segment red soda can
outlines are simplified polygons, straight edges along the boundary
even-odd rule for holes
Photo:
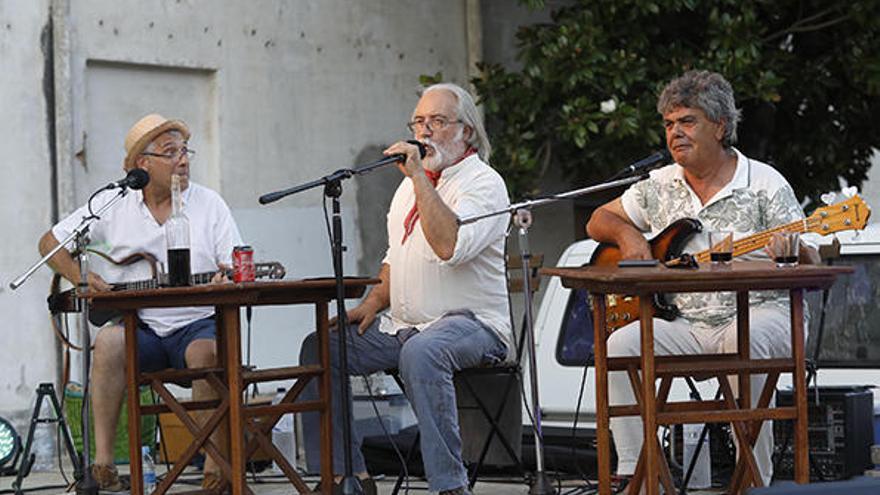
[[[235,246],[232,253],[233,263],[233,281],[237,283],[242,282],[250,282],[255,281],[255,266],[253,258],[254,249],[250,246]]]

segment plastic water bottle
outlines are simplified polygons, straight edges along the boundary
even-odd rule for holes
[[[711,487],[711,465],[709,435],[707,434],[704,440],[695,464],[693,472],[687,487],[695,489],[703,489]],[[704,426],[703,424],[683,424],[683,469],[687,470],[696,451],[698,445],[701,432]]]
[[[296,461],[295,457],[296,451],[294,436],[294,420],[292,412],[283,415],[273,427],[272,434],[272,440],[274,445],[282,454],[291,466],[296,466]],[[286,393],[285,388],[278,388],[272,401],[272,405],[280,403]],[[281,472],[281,469],[277,462],[273,462],[273,467],[277,472]]]
[[[155,489],[157,480],[154,461],[151,456],[149,446],[142,446],[142,464],[143,490],[144,494],[152,493]]]

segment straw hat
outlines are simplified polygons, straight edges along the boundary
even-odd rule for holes
[[[158,136],[168,131],[175,130],[181,132],[185,140],[189,140],[190,132],[186,124],[179,120],[169,120],[158,114],[149,114],[142,118],[130,128],[125,138],[124,145],[126,153],[124,164],[124,170],[129,170],[134,167],[135,162],[137,158],[152,141]]]

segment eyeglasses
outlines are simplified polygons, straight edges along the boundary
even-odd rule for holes
[[[426,129],[431,132],[441,131],[451,124],[461,123],[461,120],[450,120],[442,116],[434,116],[427,119],[419,117],[408,123],[407,124],[407,128],[414,133],[421,132]]]
[[[169,151],[168,153],[164,154],[149,152],[141,152],[142,155],[164,158],[173,161],[177,161],[185,156],[191,160],[196,153],[195,150],[184,147],[179,149]]]

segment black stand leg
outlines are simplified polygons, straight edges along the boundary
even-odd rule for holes
[[[341,484],[343,495],[360,495],[364,493],[359,481],[353,474],[352,470],[351,433],[351,417],[350,380],[348,370],[347,348],[348,326],[345,304],[345,293],[343,277],[343,263],[342,254],[344,250],[343,243],[341,214],[339,197],[343,194],[340,180],[326,182],[324,195],[332,199],[332,251],[337,297],[337,330],[340,336],[338,350],[341,379],[339,385],[339,390],[342,406],[341,412],[343,427],[344,462],[344,474]]]
[[[23,494],[22,485],[23,479],[28,476],[35,459],[35,455],[31,453],[36,426],[45,423],[57,423],[61,431],[62,438],[74,469],[75,476],[78,480],[82,478],[82,468],[74,448],[72,438],[67,424],[64,417],[52,383],[41,383],[37,389],[37,396],[23,452],[22,462],[12,486],[15,493],[19,495]],[[40,417],[44,397],[48,397],[54,413],[54,417]]]

